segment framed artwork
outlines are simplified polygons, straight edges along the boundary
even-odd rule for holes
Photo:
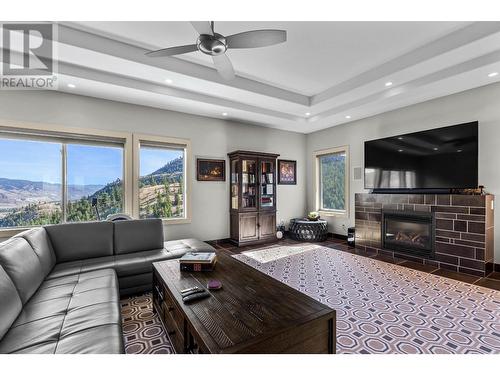
[[[296,161],[290,160],[278,160],[278,184],[292,185],[296,185]]]
[[[197,158],[197,181],[225,181],[225,160],[221,159],[209,159]]]

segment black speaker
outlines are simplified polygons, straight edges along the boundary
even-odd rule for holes
[[[347,233],[347,244],[350,246],[354,247],[355,245],[355,227],[349,227]]]

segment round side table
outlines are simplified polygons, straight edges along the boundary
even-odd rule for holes
[[[326,241],[328,234],[328,224],[326,220],[322,220],[312,221],[305,219],[300,218],[290,219],[289,231],[291,238],[300,241]]]

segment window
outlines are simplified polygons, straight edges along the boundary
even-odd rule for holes
[[[321,151],[315,153],[316,163],[316,204],[317,210],[321,211],[327,214],[334,214],[346,215],[348,211],[348,147],[343,147]]]
[[[1,122],[0,127],[0,237],[8,237],[20,231],[24,227],[71,222],[105,220],[110,214],[125,213],[136,218],[161,218],[173,224],[190,222],[190,183],[188,178],[190,170],[190,140],[90,129],[72,129],[65,126],[33,124],[18,124]]]
[[[67,202],[66,207],[67,221],[72,222],[104,219],[113,214],[124,212],[123,175],[123,147],[115,146],[68,144],[66,149],[67,165],[67,184],[66,189]]]
[[[124,212],[124,144],[119,142],[109,143],[102,141],[92,141],[67,138],[59,135],[46,135],[18,132],[3,132],[0,128],[0,228],[9,228],[103,219],[112,213]]]
[[[0,138],[0,227],[11,227],[53,224],[60,223],[62,219],[62,172],[61,155],[62,149],[61,144],[48,142],[28,140]]]
[[[136,135],[136,142],[139,150],[138,157],[137,202],[138,218],[159,218],[175,222],[185,222],[189,220],[188,203],[188,188],[186,184],[187,166],[186,157],[189,146],[189,141],[168,138]]]

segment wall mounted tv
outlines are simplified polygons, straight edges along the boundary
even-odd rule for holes
[[[442,190],[476,188],[478,184],[478,122],[471,122],[462,124],[374,140],[365,142],[365,188],[376,190]]]

